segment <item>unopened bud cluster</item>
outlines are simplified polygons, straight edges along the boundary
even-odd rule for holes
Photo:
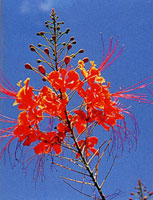
[[[143,185],[140,179],[138,181],[138,185],[134,188],[138,191],[134,192],[136,193],[132,192],[130,193],[132,197],[129,198],[129,200],[135,200],[133,199],[137,200],[135,199],[146,200],[151,200],[151,196],[153,195],[153,192],[148,191],[146,188],[147,187]]]
[[[33,52],[37,53],[40,58],[36,60],[38,64],[42,64],[36,67],[31,66],[29,63],[26,63],[25,66],[26,69],[30,69],[36,72],[40,75],[42,76],[42,80],[47,80],[46,78],[48,74],[47,73],[44,64],[49,66],[53,71],[58,71],[59,69],[66,68],[67,66],[71,61],[71,59],[75,58],[77,54],[81,54],[85,52],[84,51],[83,49],[81,49],[76,52],[71,54],[70,51],[76,43],[74,36],[71,36],[67,42],[60,42],[60,38],[61,39],[63,35],[67,34],[70,32],[70,28],[66,28],[66,30],[62,32],[61,29],[61,25],[65,24],[64,23],[63,21],[57,21],[58,17],[55,12],[53,8],[52,10],[50,20],[45,22],[45,24],[48,30],[47,32],[43,31],[37,32],[37,36],[39,36],[45,39],[47,44],[44,44],[46,45],[40,43],[36,46],[32,44],[30,44],[30,50]],[[88,62],[89,60],[87,57],[83,59],[84,63]]]

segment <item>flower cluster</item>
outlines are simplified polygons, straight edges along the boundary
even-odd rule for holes
[[[125,120],[125,114],[129,114],[129,115],[133,121],[134,119],[133,115],[123,106],[119,102],[119,98],[123,98],[132,99],[137,101],[151,103],[144,94],[130,94],[129,92],[148,86],[150,83],[141,84],[141,82],[133,86],[115,93],[111,93],[110,88],[110,82],[106,82],[101,73],[106,68],[113,62],[110,60],[117,47],[118,41],[116,41],[115,46],[112,51],[112,37],[107,55],[103,60],[100,66],[97,68],[95,62],[91,60],[89,69],[86,64],[89,60],[87,57],[78,61],[78,65],[73,68],[70,64],[77,54],[83,53],[83,49],[81,49],[77,52],[69,55],[69,51],[76,42],[72,36],[67,43],[65,42],[58,43],[63,34],[67,34],[71,29],[67,29],[63,32],[60,31],[60,26],[64,22],[57,22],[57,17],[53,9],[52,11],[51,18],[52,21],[47,21],[45,26],[49,29],[49,33],[42,31],[36,34],[46,40],[49,46],[38,43],[38,48],[32,44],[29,46],[31,51],[36,53],[41,57],[37,61],[38,65],[36,68],[27,63],[25,64],[25,68],[33,71],[41,76],[46,85],[38,89],[31,86],[29,77],[24,81],[23,85],[21,81],[17,84],[20,90],[15,90],[9,83],[5,83],[1,78],[0,91],[4,96],[0,98],[7,97],[14,100],[13,105],[17,107],[19,114],[16,120],[1,115],[1,121],[13,123],[15,125],[3,130],[2,128],[0,138],[10,138],[8,144],[3,148],[2,152],[4,152],[13,140],[17,139],[23,146],[28,146],[33,149],[35,154],[39,155],[46,154],[53,152],[57,155],[62,152],[62,146],[68,148],[74,152],[76,157],[87,158],[91,156],[90,150],[92,154],[99,155],[99,150],[94,147],[98,142],[98,137],[92,135],[92,131],[96,125],[100,125],[107,131],[116,134],[122,144],[125,139],[130,137],[132,133],[126,125]],[[81,99],[79,105],[76,105],[76,94]],[[52,119],[57,127],[48,129],[52,125],[50,122]],[[123,48],[122,46],[119,52],[113,61],[122,53]],[[47,38],[46,34],[51,34],[51,39]],[[73,106],[69,106],[70,101],[74,101]],[[43,63],[49,66],[49,70],[48,71]],[[66,51],[62,60],[61,55]],[[49,125],[45,120],[49,119]],[[43,122],[46,126],[46,127],[42,126]]]

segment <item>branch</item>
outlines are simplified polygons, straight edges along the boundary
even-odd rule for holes
[[[117,157],[117,156],[116,154],[113,160],[112,164],[107,174],[106,175],[106,176],[103,181],[100,187],[101,189],[102,187],[105,182],[111,171],[113,166],[114,166],[115,161]]]
[[[101,199],[87,194],[83,192],[82,192],[79,190],[75,188],[70,184],[68,182],[64,181],[64,183],[65,183],[71,187],[71,188],[84,195],[94,199],[97,200],[101,200]]]
[[[75,182],[85,184],[94,186],[94,184],[92,183],[81,181],[73,179],[72,179],[65,177],[60,177],[63,179],[69,180]]]
[[[89,175],[82,172],[80,172],[71,168],[65,166],[57,163],[56,162],[52,162],[52,164],[54,164],[58,166],[62,167],[68,170],[81,174],[86,176],[90,176]]]
[[[106,147],[98,160],[98,161],[92,172],[94,172],[96,169],[95,176],[97,180],[98,170],[98,169],[100,161],[104,155],[106,151],[112,140],[113,139],[110,139]]]

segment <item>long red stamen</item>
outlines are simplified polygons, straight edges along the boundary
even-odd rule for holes
[[[146,98],[149,96],[146,94],[141,93],[131,94],[126,94],[126,93],[134,91],[140,89],[145,88],[149,85],[153,84],[153,82],[143,84],[143,85],[137,86],[137,85],[151,78],[151,77],[148,78],[143,80],[125,89],[123,89],[117,92],[112,94],[111,96],[115,98],[115,102],[118,98],[123,98],[132,100],[134,101],[138,101],[140,104],[140,102],[143,103],[148,103],[153,104],[153,101],[152,101]],[[136,85],[137,87],[135,87]]]
[[[8,128],[2,129],[0,129],[0,134],[2,134],[8,132],[16,127],[18,125],[13,126]],[[12,133],[12,132],[11,131],[11,133]],[[0,137],[1,137],[1,136],[0,135]]]
[[[1,82],[8,88],[11,90],[13,90],[17,92],[16,88],[14,88],[14,86],[7,79],[2,72],[0,68],[0,73],[2,75],[3,79],[1,78],[1,76],[0,77]],[[2,80],[4,79],[5,81]],[[5,82],[6,81],[6,82]]]
[[[1,114],[0,113],[0,117],[3,117],[1,118],[0,119],[0,121],[4,122],[13,123],[17,123],[17,120],[6,116]],[[4,119],[3,120],[3,118],[4,118]]]
[[[104,40],[102,34],[103,33],[100,33],[102,44],[103,52],[102,63],[104,61],[105,53],[105,47]]]
[[[0,92],[4,94],[12,97],[12,99],[16,99],[15,98],[17,94],[17,91],[6,78],[2,72],[0,69],[0,74],[2,75],[3,79],[2,79],[0,75],[0,82],[1,80],[0,87]],[[4,98],[3,97],[1,97],[0,98]],[[5,96],[4,99],[5,98],[6,98]]]
[[[99,66],[99,70],[102,71],[103,71],[107,68],[121,55],[124,50],[124,46],[122,46],[120,50],[114,59],[109,63],[108,62],[114,53],[117,47],[119,41],[117,37],[117,39],[115,43],[115,45],[111,53],[112,45],[113,38],[111,37],[108,51],[106,56],[104,60],[104,54],[103,52],[103,57],[101,65]],[[104,51],[105,51],[103,39],[103,37],[102,40]],[[102,37],[102,35],[100,36]]]
[[[12,99],[16,99],[15,98],[17,94],[17,93],[12,90],[7,89],[2,86],[2,84],[0,84],[0,92],[4,94],[12,97]],[[3,98],[2,96],[1,98]],[[4,98],[5,98],[5,97],[4,96]]]

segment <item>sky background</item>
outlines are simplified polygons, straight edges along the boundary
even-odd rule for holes
[[[1,52],[1,67],[8,80],[14,85],[20,80],[24,80],[29,76],[32,80],[33,85],[39,85],[39,78],[33,78],[34,74],[24,69],[24,63],[28,62],[32,64],[36,64],[36,56],[29,51],[29,43],[37,44],[41,39],[35,35],[37,31],[45,30],[44,21],[48,20],[51,8],[55,8],[55,10],[60,19],[65,22],[64,28],[71,28],[70,36],[74,35],[77,42],[76,49],[85,48],[84,56],[78,56],[78,59],[87,56],[99,66],[103,55],[101,38],[99,33],[102,32],[106,50],[108,49],[110,37],[114,37],[113,43],[119,34],[119,43],[117,53],[123,43],[125,46],[125,51],[103,74],[106,80],[111,82],[112,91],[117,91],[121,87],[127,87],[153,75],[152,56],[152,38],[153,0],[85,0],[25,0],[6,0],[2,2],[2,24],[1,41],[2,45]],[[134,191],[134,187],[137,183],[139,177],[149,190],[153,190],[153,106],[151,105],[134,103],[130,101],[126,105],[133,105],[132,110],[136,118],[139,125],[140,131],[137,148],[135,148],[129,152],[126,152],[126,147],[123,153],[117,160],[109,177],[104,185],[103,192],[107,195],[120,190],[121,194],[114,199],[120,200],[124,200],[128,199],[130,192]],[[69,172],[64,171],[56,167],[50,167],[49,161],[45,166],[45,182],[38,181],[36,187],[32,179],[32,169],[30,165],[25,178],[21,165],[12,168],[8,159],[0,161],[0,200],[47,200],[84,200],[88,198],[81,195],[62,182],[59,177],[64,173],[68,176]],[[1,109],[4,114],[11,117],[16,117],[17,115],[15,108],[11,108],[9,100],[1,103]],[[153,92],[153,85],[149,87]],[[107,166],[107,161],[103,167]]]

